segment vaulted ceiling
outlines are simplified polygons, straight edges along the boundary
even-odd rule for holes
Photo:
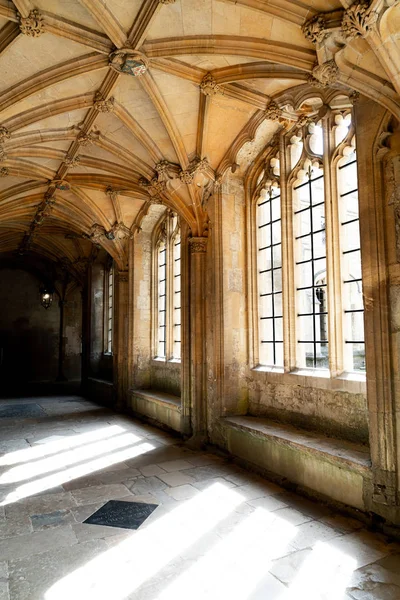
[[[157,202],[175,208],[188,223],[194,236],[205,232],[207,217],[204,199],[220,181],[228,168],[234,168],[238,151],[263,123],[267,138],[277,129],[277,115],[292,123],[300,116],[305,90],[313,89],[317,98],[331,90],[343,93],[355,90],[378,101],[398,117],[400,113],[400,49],[400,7],[397,0],[374,0],[372,4],[339,0],[13,0],[0,0],[0,252],[38,252],[54,259],[65,258],[75,265],[83,264],[92,252],[93,242],[104,246],[122,268],[126,255],[126,240],[139,231],[142,220]],[[343,38],[343,12],[356,4],[364,6],[373,25]]]

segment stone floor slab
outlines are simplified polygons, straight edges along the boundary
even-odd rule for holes
[[[0,555],[3,559],[10,560],[22,558],[45,552],[49,550],[53,550],[64,547],[72,546],[76,544],[77,540],[71,527],[58,527],[60,528],[44,531],[31,533],[30,535],[23,535],[3,540],[0,540]]]

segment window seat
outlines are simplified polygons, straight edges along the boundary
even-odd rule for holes
[[[222,426],[226,448],[230,453],[275,475],[297,484],[305,489],[313,491],[358,509],[365,510],[364,498],[365,486],[369,486],[371,475],[371,461],[368,448],[363,445],[327,437],[317,433],[303,430],[289,425],[278,423],[262,418],[247,416],[224,417],[220,421]]]
[[[102,405],[107,406],[113,406],[114,388],[113,382],[98,378],[89,376],[86,382],[86,392],[89,398],[94,401]]]
[[[157,422],[181,433],[181,398],[177,396],[161,391],[150,389],[134,389],[130,391],[130,396],[129,400],[132,411],[137,414]]]

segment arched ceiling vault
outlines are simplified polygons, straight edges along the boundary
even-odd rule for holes
[[[39,253],[54,261],[62,258],[81,268],[93,254],[93,247],[102,246],[113,256],[122,270],[126,265],[127,241],[139,232],[142,219],[160,203],[178,212],[187,222],[194,236],[207,232],[206,201],[229,168],[235,168],[242,146],[262,131],[267,144],[278,126],[292,127],[302,115],[304,102],[311,93],[326,105],[342,94],[361,93],[381,104],[399,119],[400,115],[400,0],[200,0],[71,0],[62,3],[56,0],[0,0],[0,235],[0,252]]]

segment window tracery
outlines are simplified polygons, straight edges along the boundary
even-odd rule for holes
[[[355,130],[349,103],[347,108],[326,111],[323,117],[316,116],[305,125],[289,132],[282,130],[279,151],[275,148],[266,154],[264,168],[258,179],[254,197],[256,209],[251,212],[256,221],[255,236],[252,241],[256,245],[257,259],[256,291],[257,329],[254,338],[254,366],[280,367],[287,371],[298,369],[319,369],[330,370],[332,376],[345,372],[365,372],[364,315],[362,282]]]

